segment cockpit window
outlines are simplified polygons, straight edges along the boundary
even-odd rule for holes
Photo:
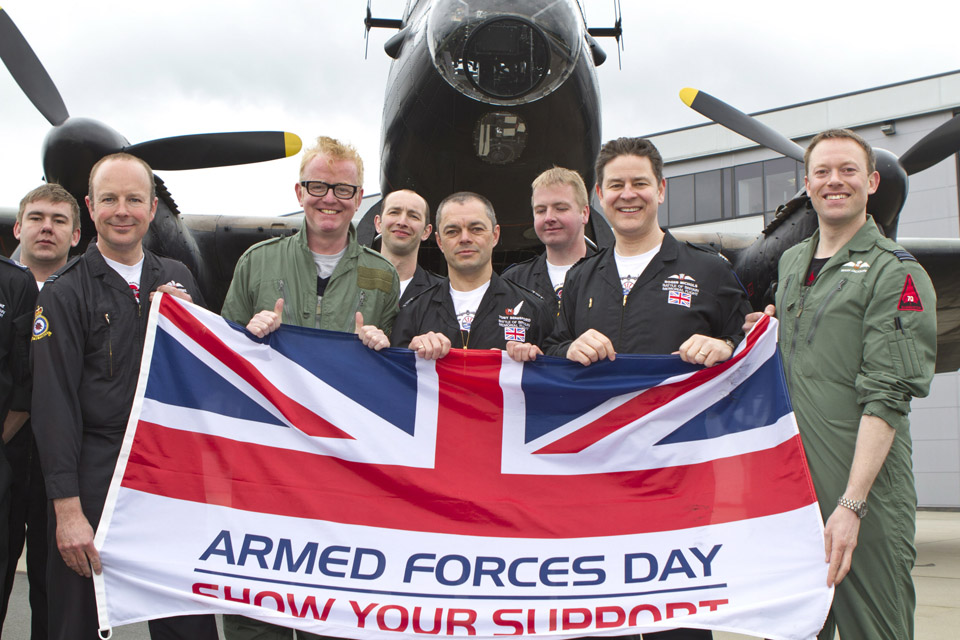
[[[428,25],[430,51],[435,65],[447,82],[466,95],[490,104],[515,105],[533,101],[554,91],[572,73],[583,40],[582,23],[569,2],[554,2],[543,8],[531,8],[512,0],[485,0],[482,4],[465,0],[438,0],[431,10]]]

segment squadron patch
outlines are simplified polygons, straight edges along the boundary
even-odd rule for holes
[[[524,303],[522,299],[515,307],[504,309],[504,314],[498,316],[498,324],[504,331],[504,339],[508,341],[525,342],[526,332],[531,329],[532,322],[532,318],[519,315]]]
[[[32,340],[35,341],[39,340],[51,335],[48,321],[43,314],[43,307],[38,306],[35,311],[32,336]]]
[[[840,273],[854,273],[859,274],[866,273],[870,266],[868,262],[857,260],[859,261],[850,261],[841,266]]]
[[[690,308],[694,299],[699,293],[699,287],[696,281],[693,277],[683,273],[679,273],[670,276],[662,282],[662,290],[668,292],[667,303]]]
[[[5,315],[6,309],[5,303],[0,303],[0,318],[1,318]]]
[[[910,275],[907,275],[897,308],[903,311],[923,311],[923,306],[918,292]]]

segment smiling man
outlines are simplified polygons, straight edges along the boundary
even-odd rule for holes
[[[389,261],[377,252],[358,244],[352,221],[362,199],[363,162],[355,148],[332,138],[320,136],[314,146],[304,151],[295,192],[304,212],[304,223],[296,234],[255,244],[243,254],[238,262],[222,311],[223,317],[246,326],[251,333],[262,338],[283,324],[345,332],[356,332],[367,346],[378,350],[389,345],[388,337],[398,308],[399,286],[397,272]],[[260,639],[264,638],[293,639],[295,632],[291,629],[236,615],[224,615],[224,633],[228,640]],[[318,638],[313,634],[297,632],[298,638]]]
[[[911,574],[917,553],[914,546],[916,501],[908,416],[911,398],[927,395],[933,374],[936,354],[936,298],[929,277],[913,256],[881,233],[867,210],[868,198],[880,184],[873,150],[863,138],[849,130],[829,130],[815,137],[805,152],[806,189],[818,217],[819,229],[813,236],[784,253],[780,261],[776,304],[784,318],[779,328],[788,385],[825,526],[825,560],[828,564],[828,585],[837,585],[832,608],[820,638],[831,639],[837,629],[843,638],[912,639],[916,597]]]
[[[729,358],[742,334],[742,318],[749,310],[746,295],[727,261],[711,250],[678,242],[658,225],[658,206],[664,202],[666,185],[662,173],[663,161],[656,147],[644,138],[619,138],[602,145],[596,164],[598,178],[597,193],[615,237],[615,245],[579,262],[567,273],[555,331],[547,341],[545,352],[588,365],[603,359],[614,360],[617,353],[678,354],[684,361],[711,366]],[[696,640],[712,637],[710,630],[676,629],[642,636],[649,639]]]
[[[362,200],[363,163],[355,148],[331,138],[320,136],[316,145],[304,151],[300,168],[300,178],[295,187],[296,196],[304,211],[304,221],[299,231],[291,236],[267,240],[254,245],[243,254],[238,262],[222,311],[223,317],[245,325],[255,335],[262,337],[279,327],[281,323],[336,331],[365,333],[375,327],[389,335],[397,310],[399,282],[396,270],[386,258],[357,242],[352,220]],[[361,315],[367,329],[356,324]]]
[[[540,256],[515,265],[504,271],[504,278],[536,291],[546,299],[559,305],[566,273],[578,261],[588,255],[593,255],[594,251],[588,247],[584,233],[590,212],[587,191],[580,175],[575,171],[560,167],[554,167],[539,175],[533,182],[531,202],[536,234],[546,249]]]
[[[157,256],[143,248],[143,239],[156,212],[157,200],[152,170],[144,161],[127,154],[113,154],[97,162],[91,171],[86,204],[97,231],[97,241],[47,281],[40,293],[32,330],[34,391],[32,405],[32,422],[55,525],[48,553],[49,638],[65,640],[98,638],[98,618],[91,573],[101,573],[100,558],[93,541],[124,437],[136,389],[149,312],[149,293],[160,291],[202,303],[194,277],[182,263]],[[149,621],[152,638],[217,638],[216,625],[212,616],[189,616]]]
[[[678,354],[686,361],[710,366],[728,359],[741,335],[742,316],[749,310],[746,296],[728,262],[710,249],[679,242],[658,225],[658,206],[664,202],[666,186],[662,173],[662,158],[653,144],[643,138],[620,138],[604,144],[597,159],[597,193],[615,237],[615,246],[585,259],[568,272],[555,331],[547,343],[550,355],[561,355],[585,365],[605,358],[614,360],[616,353]]]
[[[400,305],[440,280],[440,277],[428,271],[418,264],[418,256],[421,243],[429,238],[432,232],[432,226],[429,222],[429,206],[425,199],[414,191],[402,189],[390,193],[383,199],[381,213],[374,217],[375,230],[381,235],[381,254],[389,260],[397,270],[400,282]]]
[[[492,204],[481,195],[469,192],[459,192],[445,198],[438,207],[436,219],[436,238],[447,263],[449,275],[411,299],[401,308],[394,327],[393,344],[399,347],[408,346],[424,358],[435,359],[445,356],[451,348],[502,349],[518,360],[532,360],[541,352],[538,346],[550,331],[553,321],[541,295],[499,277],[492,269],[492,253],[499,239],[500,230]]]

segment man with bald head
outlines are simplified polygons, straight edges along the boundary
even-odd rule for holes
[[[424,198],[412,190],[403,189],[392,192],[385,197],[382,203],[381,213],[374,217],[375,230],[381,235],[381,246],[380,253],[389,260],[397,270],[400,281],[400,305],[440,280],[440,277],[426,270],[418,264],[418,256],[421,243],[429,238],[433,228],[429,221],[430,207]]]
[[[150,295],[157,291],[203,302],[194,277],[182,263],[157,256],[143,248],[143,241],[158,205],[152,169],[141,159],[122,153],[105,157],[92,168],[86,203],[98,235],[85,251],[48,280],[40,293],[34,319],[32,342],[35,384],[32,406],[32,421],[51,507],[51,534],[48,567],[49,637],[56,640],[99,639],[97,609],[91,575],[101,571],[99,554],[93,542],[124,436],[136,389],[142,352],[146,334]],[[149,621],[152,638],[217,638],[214,616],[190,616]]]

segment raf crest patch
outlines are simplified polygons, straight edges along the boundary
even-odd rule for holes
[[[51,335],[51,333],[48,321],[43,314],[43,308],[38,306],[35,311],[32,336],[32,340],[35,341],[39,340]]]
[[[923,306],[918,292],[910,275],[907,275],[897,308],[903,311],[923,311]]]

